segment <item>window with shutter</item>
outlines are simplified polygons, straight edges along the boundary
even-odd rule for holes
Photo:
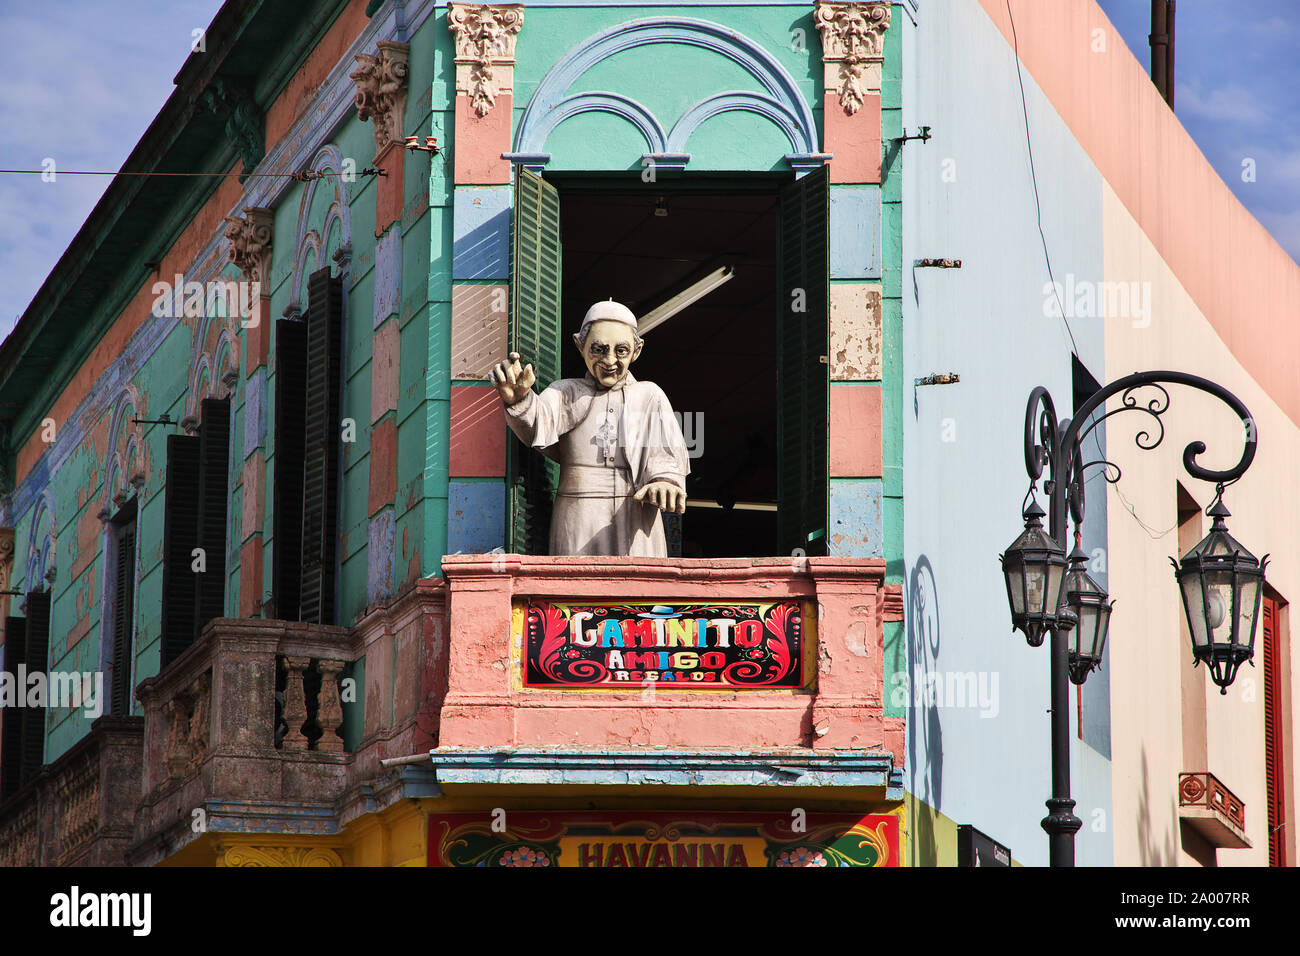
[[[115,543],[109,714],[129,715],[132,699],[133,639],[135,583],[136,529],[137,500],[133,497],[114,518]]]
[[[517,167],[512,232],[512,269],[510,350],[522,354],[533,367],[539,392],[560,377],[560,311],[562,268],[559,190],[529,170]],[[548,553],[549,529],[553,496],[558,484],[558,465],[534,449],[525,449],[519,442],[509,442],[509,506],[508,549],[515,553],[544,555]]]
[[[829,169],[823,167],[786,186],[781,192],[781,219],[778,258],[779,280],[778,364],[778,547],[782,553],[793,553],[796,548],[813,555],[825,554],[828,502],[828,430],[829,368],[824,359],[828,355],[829,249]]]
[[[23,708],[4,708],[0,715],[0,795],[0,803],[6,801],[19,789],[22,769],[23,741]],[[18,688],[18,666],[26,663],[26,617],[6,617],[5,643],[0,650],[3,656],[3,671],[10,676],[14,686]]]
[[[195,638],[209,620],[224,616],[226,571],[230,421],[230,399],[209,399],[202,400],[199,433],[199,545],[204,551],[204,571],[195,575],[196,601]]]
[[[303,487],[307,329],[305,321],[280,320],[276,322],[275,426],[273,510],[274,558],[272,568],[272,591],[275,617],[284,620],[299,620],[302,558]]]
[[[334,624],[334,598],[337,531],[339,450],[341,441],[342,281],[331,277],[328,267],[313,274],[309,279],[305,389],[304,462],[301,561],[300,620],[325,624]]]
[[[51,596],[49,592],[29,592],[26,596],[26,668],[29,675],[36,672],[47,673],[51,616]],[[22,712],[22,735],[20,787],[25,785],[38,775],[43,764],[46,706],[25,706]]]
[[[196,581],[192,568],[193,550],[199,546],[200,499],[195,493],[200,481],[200,438],[182,435],[168,435],[167,440],[167,466],[164,502],[161,628],[161,667],[165,668],[189,647],[195,639],[196,609]]]
[[[1269,866],[1286,867],[1285,756],[1283,729],[1282,683],[1280,672],[1281,658],[1279,644],[1279,601],[1265,594],[1261,599],[1264,685],[1266,784]]]

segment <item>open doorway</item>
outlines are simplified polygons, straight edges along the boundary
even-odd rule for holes
[[[647,345],[632,374],[661,386],[681,419],[691,453],[687,512],[680,520],[680,534],[669,524],[670,553],[686,557],[777,555],[778,448],[777,255],[779,202],[777,183],[741,190],[709,191],[638,182],[625,188],[559,183],[563,255],[561,369],[563,377],[581,377],[586,372],[570,335],[591,303],[613,297],[642,317],[703,278],[729,267],[732,276],[643,335]]]

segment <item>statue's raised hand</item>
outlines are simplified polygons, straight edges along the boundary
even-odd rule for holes
[[[513,405],[524,399],[536,380],[531,364],[521,367],[519,353],[510,352],[507,361],[500,362],[490,370],[489,377],[506,406]]]

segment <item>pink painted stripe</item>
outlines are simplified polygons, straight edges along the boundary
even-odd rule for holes
[[[1094,0],[1011,0],[1020,59],[1102,174],[1241,365],[1295,423],[1300,424],[1300,268],[1230,191],[1153,87],[1148,76]],[[1012,37],[1005,0],[980,0],[981,6],[1011,45]],[[1105,29],[1108,53],[1091,52],[1092,29]]]

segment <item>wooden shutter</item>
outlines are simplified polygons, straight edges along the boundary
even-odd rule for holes
[[[325,624],[334,624],[335,559],[337,535],[338,466],[341,437],[342,283],[325,268],[310,276],[307,327],[307,353],[305,387],[305,423],[300,620]]]
[[[38,671],[48,673],[49,642],[51,618],[51,596],[49,592],[28,592],[26,596],[26,666],[28,675]],[[43,764],[46,706],[28,706],[23,709],[23,720],[22,769],[20,777],[20,786],[25,785],[38,775]]]
[[[0,711],[2,726],[0,741],[0,803],[7,801],[20,787],[22,767],[23,716],[26,709],[14,707]],[[18,664],[26,664],[26,617],[7,617],[3,653],[3,671],[12,675],[11,679],[17,689]]]
[[[828,498],[828,393],[829,229],[829,168],[822,167],[782,189],[779,256],[778,383],[778,550],[791,554],[798,547],[808,554],[826,553]]]
[[[276,324],[275,425],[273,510],[274,556],[272,568],[272,593],[275,617],[284,620],[299,620],[302,555],[303,485],[307,328],[305,321],[278,320]]]
[[[161,616],[161,668],[165,668],[192,644],[196,635],[196,584],[192,564],[192,550],[200,546],[199,523],[200,438],[182,435],[168,435],[167,440],[167,464],[163,524],[162,599]]]
[[[205,553],[205,571],[195,575],[197,616],[195,627],[195,637],[209,620],[224,616],[226,573],[230,423],[230,398],[216,399],[202,399],[199,433],[199,471],[198,494],[200,507],[199,542]]]
[[[521,354],[521,364],[533,366],[539,391],[560,377],[560,307],[562,272],[562,252],[560,234],[560,203],[558,190],[530,171],[517,166],[512,234],[512,313],[509,341],[511,350]],[[508,530],[509,551],[536,555],[547,554],[552,503],[558,480],[558,465],[534,449],[526,449],[516,440],[509,441]]]
[[[127,716],[130,712],[132,697],[131,676],[132,672],[134,605],[134,580],[137,522],[133,519],[120,528],[117,537],[113,616],[112,681],[109,713]]]
[[[1285,849],[1287,837],[1285,813],[1285,753],[1283,735],[1282,683],[1280,679],[1280,657],[1277,601],[1266,595],[1261,600],[1263,641],[1266,779],[1269,866],[1286,867]]]

